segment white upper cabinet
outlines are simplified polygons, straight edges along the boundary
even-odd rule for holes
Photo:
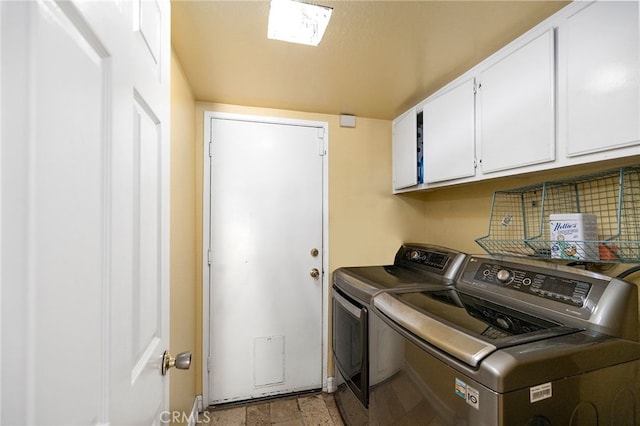
[[[417,145],[417,118],[415,109],[412,109],[393,121],[392,127],[393,189],[396,190],[413,186],[418,183],[418,179],[417,164],[418,160]]]
[[[478,101],[478,134],[481,153],[480,164],[483,174],[551,161],[555,160],[555,90],[554,29],[549,29],[541,35],[482,70],[480,74]]]
[[[561,135],[566,141],[566,156],[571,157],[624,147],[640,143],[640,64],[639,3],[635,1],[605,1],[593,3],[569,16],[564,24],[559,27],[559,78],[560,118],[563,124]]]
[[[395,192],[420,190],[613,159],[640,155],[640,0],[579,2],[573,2],[445,86],[393,122],[393,167]],[[423,147],[417,137],[416,124],[423,129]],[[417,165],[424,164],[424,170]]]
[[[461,82],[425,103],[423,109],[424,155],[424,174],[426,184],[473,176],[475,172],[475,157],[474,78]]]

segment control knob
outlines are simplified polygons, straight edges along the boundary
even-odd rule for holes
[[[511,271],[504,269],[500,269],[502,270],[499,270],[496,276],[497,280],[502,283],[506,284],[510,283],[513,279],[513,275]]]
[[[415,250],[411,252],[410,257],[413,261],[421,259],[420,258],[420,253],[417,251]]]
[[[513,328],[513,324],[511,320],[507,317],[501,315],[496,317],[496,321],[498,325],[502,328],[506,330],[510,330]]]

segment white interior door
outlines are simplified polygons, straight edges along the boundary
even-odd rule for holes
[[[213,118],[210,123],[211,143],[211,230],[209,386],[210,404],[216,404],[318,388],[322,386],[322,349],[323,181],[324,127]],[[312,277],[314,268],[320,275]]]
[[[1,110],[1,226],[2,242],[0,262],[1,286],[1,420],[1,424],[159,424],[168,401],[168,382],[160,373],[161,356],[168,345],[168,220],[169,2],[151,1],[49,2],[0,2]]]

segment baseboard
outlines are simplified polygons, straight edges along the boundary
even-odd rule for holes
[[[202,395],[196,395],[189,418],[188,426],[196,426],[198,422],[198,414],[203,411],[204,411],[203,403],[203,399]]]
[[[327,391],[328,393],[332,393],[336,391],[335,377],[328,377],[327,380]]]

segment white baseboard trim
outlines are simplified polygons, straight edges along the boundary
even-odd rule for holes
[[[204,411],[203,403],[203,399],[202,395],[196,395],[189,418],[188,426],[196,426],[198,422],[198,414],[203,411]]]
[[[327,391],[328,393],[332,393],[336,391],[335,377],[328,377],[327,380]]]

